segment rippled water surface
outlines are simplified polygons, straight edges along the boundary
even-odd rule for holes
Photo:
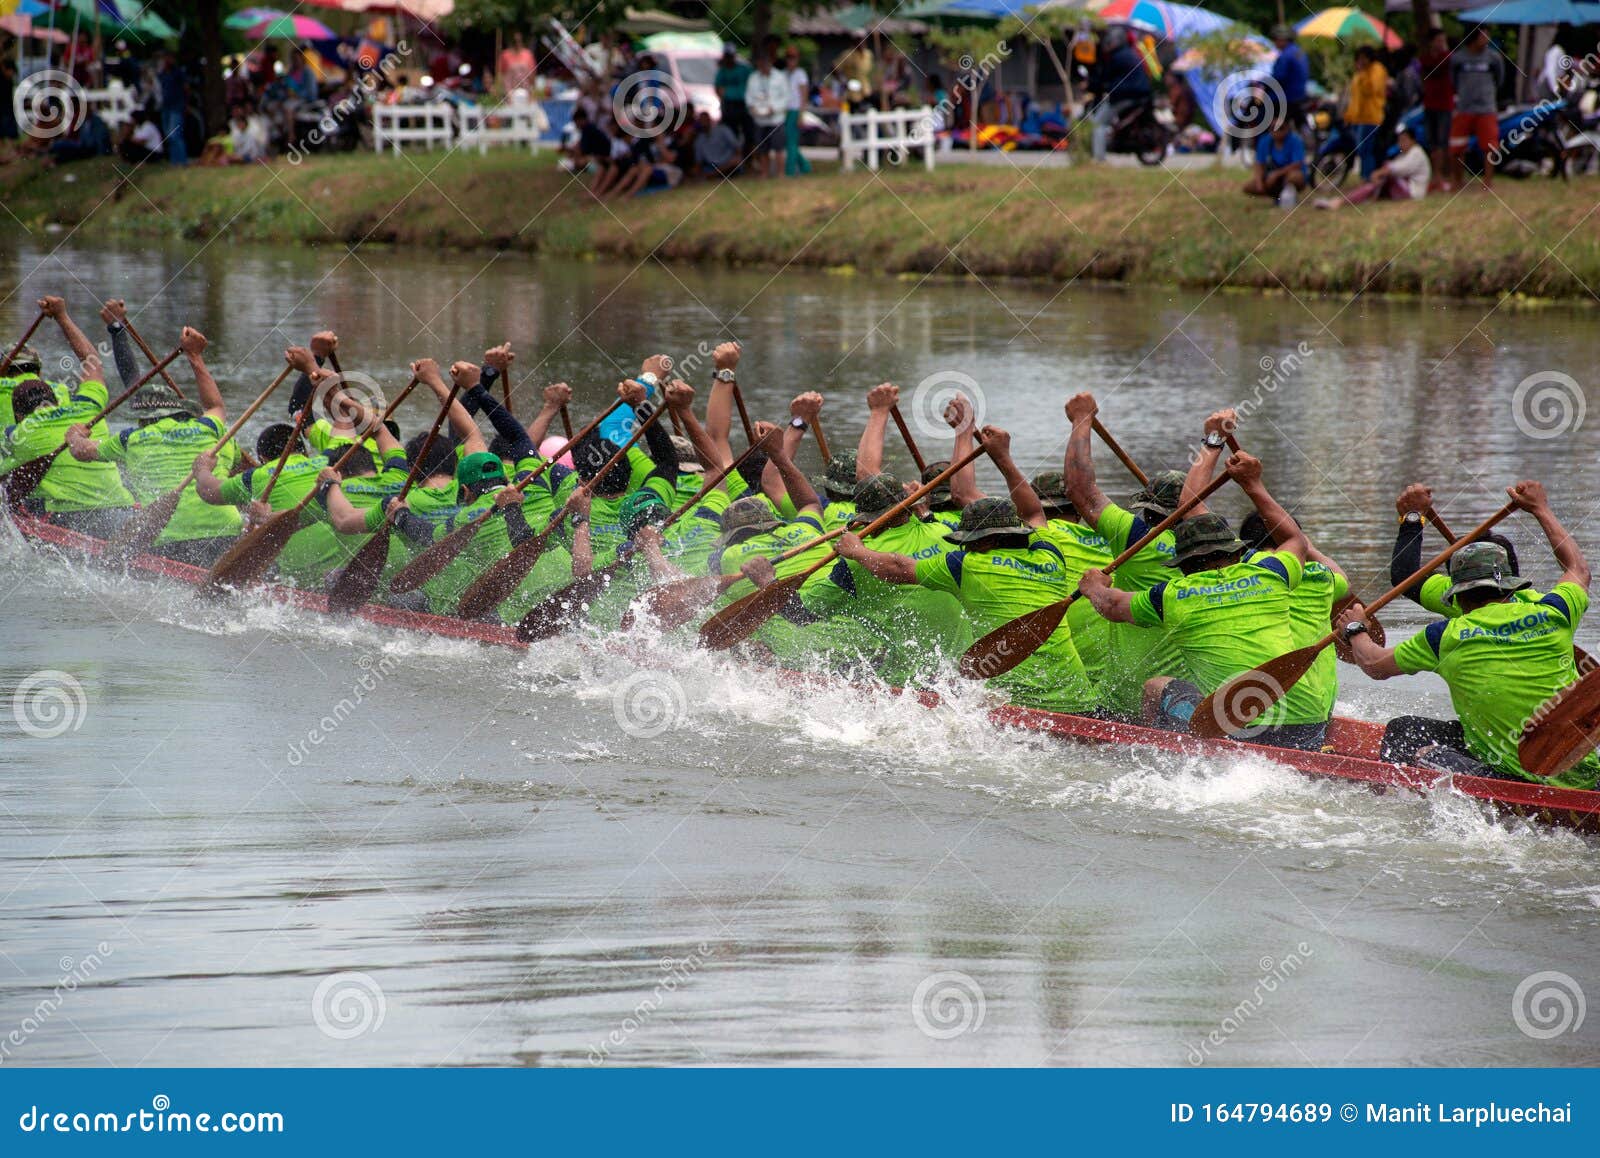
[[[125,581],[32,548],[0,535],[0,688],[61,671],[82,686],[57,737],[30,736],[0,708],[0,1064],[680,1064],[724,1063],[1276,1064],[1587,1064],[1600,1057],[1597,1019],[1550,1037],[1561,1010],[1520,983],[1543,971],[1600,997],[1600,845],[1571,833],[1486,817],[1474,803],[1315,781],[1256,759],[1201,762],[1148,752],[1071,747],[989,727],[981,694],[959,688],[936,710],[866,690],[804,688],[654,639],[627,653],[571,636],[527,653],[399,633],[256,601],[204,605],[178,584]],[[1106,421],[1147,469],[1179,462],[1205,411],[1236,402],[1253,412],[1239,436],[1266,460],[1269,480],[1369,593],[1383,588],[1397,488],[1428,479],[1458,529],[1485,515],[1516,476],[1542,476],[1588,546],[1597,435],[1591,423],[1556,438],[1529,438],[1513,404],[1520,382],[1551,370],[1594,385],[1594,312],[1051,288],[327,250],[67,246],[57,254],[8,237],[0,255],[7,333],[39,292],[61,288],[87,324],[93,294],[126,295],[150,344],[166,348],[185,319],[213,335],[212,363],[235,410],[274,374],[282,345],[325,323],[342,333],[344,364],[398,386],[410,356],[471,357],[505,336],[523,349],[521,403],[552,377],[572,381],[587,413],[643,354],[737,336],[749,351],[740,375],[756,416],[776,416],[799,389],[830,392],[829,440],[848,446],[859,431],[867,385],[970,382],[1030,469],[1059,464],[1067,393],[1094,388]],[[1425,676],[1376,686],[1345,667],[1340,711],[1369,718],[1449,708],[1441,686]],[[1548,553],[1518,527],[1534,576],[1553,579]],[[1109,491],[1130,486],[1109,456],[1100,456]],[[1422,621],[1397,608],[1390,635]]]

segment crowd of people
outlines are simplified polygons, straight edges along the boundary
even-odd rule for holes
[[[1081,597],[987,682],[1013,704],[1190,731],[1200,705],[1235,677],[1324,636],[1335,613],[1355,663],[1375,679],[1435,671],[1448,685],[1459,719],[1400,718],[1387,727],[1383,759],[1479,775],[1529,779],[1510,737],[1577,674],[1572,637],[1587,608],[1590,569],[1536,481],[1508,489],[1545,537],[1561,573],[1547,593],[1532,590],[1510,541],[1492,533],[1466,540],[1441,574],[1420,567],[1432,493],[1418,484],[1401,494],[1392,568],[1397,588],[1439,618],[1395,648],[1377,642],[1341,568],[1269,491],[1259,459],[1227,445],[1239,422],[1230,409],[1209,415],[1189,467],[1155,472],[1125,504],[1111,499],[1093,461],[1098,405],[1087,392],[1066,398],[1067,446],[1060,467],[1027,477],[1012,456],[1007,430],[975,424],[971,403],[959,397],[948,406],[949,455],[909,481],[886,468],[885,442],[901,393],[888,382],[866,392],[866,424],[853,450],[833,456],[814,482],[796,461],[826,402],[820,392],[798,394],[779,424],[743,419],[737,343],[716,346],[705,405],[664,354],[645,358],[609,409],[572,436],[553,435],[574,394],[563,382],[545,388],[528,422],[514,415],[505,389],[516,354],[507,343],[446,367],[422,357],[409,370],[434,399],[435,422],[410,434],[346,389],[334,363],[339,337],[326,330],[284,354],[298,381],[279,418],[255,434],[252,459],[226,437],[227,410],[205,360],[206,337],[185,327],[178,343],[195,385],[192,398],[154,376],[131,341],[123,303],[108,301],[101,312],[134,422],[114,430],[99,355],[58,296],[39,301],[82,366],[80,381],[46,381],[39,349],[21,345],[0,370],[0,478],[21,515],[114,541],[155,510],[148,548],[228,580],[249,542],[273,547],[239,586],[272,569],[276,582],[335,594],[364,575],[359,561],[376,542],[363,598],[427,613],[515,623],[535,639],[578,625],[619,633],[646,614],[670,631],[717,613],[723,642],[783,666],[864,672],[903,686],[939,678],[976,640],[1078,592]],[[1315,751],[1323,747],[1340,680],[1327,649],[1241,736],[1254,742]],[[1230,479],[1254,508],[1237,528],[1203,500]],[[1593,755],[1552,782],[1594,789],[1600,760]],[[999,493],[985,493],[973,465],[985,455],[1003,480]],[[736,411],[748,427],[742,452],[731,442]],[[284,518],[288,536],[259,538]]]

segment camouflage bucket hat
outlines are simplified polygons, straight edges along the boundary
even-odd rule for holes
[[[670,512],[661,496],[650,490],[638,490],[627,496],[621,505],[619,511],[619,519],[625,534],[632,536],[641,526],[651,522],[664,522]]]
[[[832,457],[829,462],[820,483],[819,489],[825,491],[830,499],[847,502],[857,487],[857,452],[849,451]]]
[[[669,436],[678,460],[678,468],[681,473],[704,473],[705,469],[691,440],[682,435],[676,434]]]
[[[42,368],[42,361],[38,349],[31,345],[23,345],[2,372],[7,376],[23,377],[40,374]]]
[[[722,516],[721,526],[722,530],[716,545],[720,549],[758,534],[772,530],[782,524],[764,498],[752,496],[738,500],[729,506]]]
[[[455,474],[457,483],[479,489],[491,485],[503,485],[506,481],[504,465],[496,455],[488,452],[478,452],[464,456],[457,466]]]
[[[139,388],[131,402],[130,408],[135,414],[144,419],[183,415],[198,417],[202,412],[197,403],[182,398],[162,381],[152,381]]]
[[[1031,485],[1042,505],[1047,512],[1071,511],[1075,509],[1066,490],[1064,475],[1060,470],[1039,473],[1031,481]]]
[[[1131,505],[1137,509],[1147,509],[1160,512],[1163,517],[1175,511],[1181,502],[1185,476],[1184,472],[1169,469],[1151,477],[1148,486],[1131,497]]]
[[[936,508],[952,502],[952,493],[947,480],[926,495],[925,500],[931,507]],[[952,464],[948,459],[928,464],[921,474],[920,484],[925,485],[951,466]]]
[[[857,484],[854,491],[855,513],[850,520],[852,524],[865,524],[886,512],[905,498],[905,493],[899,480],[889,473],[878,473]]]
[[[985,498],[972,503],[962,510],[959,527],[948,535],[949,540],[958,543],[966,543],[994,535],[1031,535],[1031,529],[1020,521],[1014,504],[1007,499]]]
[[[1531,581],[1517,576],[1511,567],[1508,554],[1501,545],[1480,541],[1462,548],[1450,559],[1449,574],[1452,583],[1443,596],[1446,601],[1454,600],[1460,594],[1467,591],[1491,588],[1506,594],[1531,587]]]
[[[1221,553],[1230,553],[1244,550],[1245,543],[1236,536],[1224,517],[1209,513],[1179,522],[1174,529],[1175,557],[1164,561],[1165,565],[1174,567],[1190,559]]]

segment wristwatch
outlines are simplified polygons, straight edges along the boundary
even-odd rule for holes
[[[571,526],[574,531],[588,524],[590,520],[590,516],[586,514],[574,514],[571,518]]]
[[[1222,449],[1226,443],[1225,437],[1218,432],[1214,431],[1206,434],[1203,441],[1205,446],[1211,449]]]
[[[1419,512],[1413,511],[1408,511],[1400,518],[1400,522],[1404,524],[1419,524],[1423,521],[1422,516]]]
[[[649,388],[655,388],[659,383],[658,376],[652,372],[645,371],[635,376],[634,380],[644,385]]]
[[[789,426],[796,430],[803,431],[807,429],[807,423],[801,416],[792,416]]]
[[[734,370],[730,368],[722,368],[714,371],[712,376],[714,380],[727,383],[733,383],[736,379],[736,375]]]
[[[1346,625],[1344,629],[1344,633],[1347,640],[1352,638],[1358,634],[1369,634],[1369,625],[1363,620],[1356,620]]]

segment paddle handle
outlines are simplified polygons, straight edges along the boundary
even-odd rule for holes
[[[560,410],[560,416],[565,437],[566,437],[570,443],[573,437],[573,429],[570,417],[568,406],[563,404]]]
[[[122,324],[131,339],[149,361],[153,364],[157,361],[155,353],[133,325],[132,321],[125,317]],[[161,375],[164,381],[182,400],[186,397],[170,373],[163,368]]]
[[[820,455],[825,467],[832,461],[832,457],[824,433],[819,416],[811,425],[812,432]]]
[[[1454,542],[1457,538],[1442,520],[1433,507],[1429,505],[1423,513],[1424,519],[1433,525],[1443,538],[1448,542]]]
[[[19,339],[6,355],[3,361],[0,361],[0,374],[7,370],[18,353],[24,347],[43,321],[47,315],[41,309]]]
[[[752,424],[738,382],[732,383],[734,400],[747,438],[747,443],[755,441]]]
[[[380,426],[389,419],[397,408],[414,389],[420,380],[414,374],[407,385],[385,409],[375,425]],[[334,471],[339,472],[358,449],[363,447],[365,439],[375,427],[370,429],[349,446],[331,466]],[[303,510],[316,495],[316,489],[312,488],[295,506],[294,511]]]
[[[1517,509],[1515,502],[1508,502],[1465,536],[1456,539],[1404,581],[1364,607],[1365,614],[1374,614],[1444,564],[1460,549],[1474,542]]]
[[[403,502],[419,477],[422,465],[426,460],[433,444],[461,388],[459,383],[453,384],[420,449],[416,461],[411,464],[403,486],[398,496]]]
[[[309,398],[298,416],[290,435],[274,466],[272,474],[259,501],[267,503],[286,464],[287,459],[300,438],[313,409]]]
[[[890,408],[890,413],[901,435],[902,439],[920,474],[926,471],[927,465],[897,404]]]
[[[753,443],[728,465],[709,478],[695,495],[674,511],[662,526],[663,530],[673,525],[699,503],[714,489],[743,464],[759,447],[760,443]]]
[[[1101,422],[1097,416],[1092,421],[1092,428],[1105,445],[1142,486],[1149,487],[1149,478]],[[1237,451],[1237,444],[1232,446]]]
[[[230,425],[212,449],[212,453],[219,451],[238,434],[244,425],[265,403],[268,399],[293,371],[293,366],[286,366],[272,382],[245,410],[234,423]]]

